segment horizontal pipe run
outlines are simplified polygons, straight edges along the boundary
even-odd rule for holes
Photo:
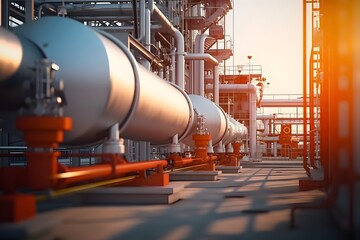
[[[191,164],[196,164],[207,163],[211,161],[215,161],[217,158],[217,156],[207,156],[206,159],[200,158],[185,158],[177,159],[173,160],[172,167],[177,168],[181,167],[188,166]]]
[[[185,167],[177,168],[172,168],[174,169],[164,171],[164,173],[179,172],[190,170],[193,170],[204,167],[204,166],[208,166],[208,163],[202,163],[204,164],[199,164]]]
[[[256,117],[257,120],[266,120],[275,119],[277,118],[277,114],[257,114]]]
[[[161,167],[163,168],[169,164],[166,160],[155,160],[153,161],[148,161],[132,163],[124,164],[110,165],[112,164],[101,164],[94,166],[81,167],[71,168],[65,168],[66,172],[58,174],[55,178],[61,181],[61,186],[65,186],[67,185],[84,181],[94,180],[100,178],[119,176],[120,175],[133,172],[141,171],[153,168],[157,168]]]
[[[212,55],[205,53],[189,53],[185,56],[185,60],[204,60],[209,62],[215,65],[217,65],[219,64],[217,60]]]
[[[206,162],[208,162],[209,159],[206,159],[204,162],[204,159],[200,158],[183,158],[179,159],[173,160],[172,165],[173,168],[178,168],[191,165],[192,164],[200,164]]]
[[[138,141],[147,141],[153,144],[167,144],[171,142],[173,135],[178,134],[181,139],[192,125],[193,108],[183,92],[139,65],[138,70],[140,82],[136,80],[134,68],[128,56],[130,52],[119,48],[115,41],[103,32],[101,33],[68,18],[52,17],[46,17],[18,27],[13,29],[15,34],[8,32],[15,39],[19,39],[17,46],[19,50],[26,58],[19,57],[8,61],[16,66],[13,70],[0,74],[0,81],[4,80],[7,86],[0,89],[0,117],[4,119],[2,127],[8,132],[19,134],[15,128],[14,120],[17,111],[22,105],[25,98],[32,95],[21,86],[24,86],[23,82],[33,77],[33,73],[29,70],[34,61],[46,57],[61,67],[56,73],[56,77],[64,80],[66,98],[68,105],[64,106],[64,115],[73,118],[73,131],[65,133],[64,145],[78,146],[94,144],[104,140],[107,135],[107,130],[117,122],[123,130],[122,137]],[[4,40],[8,44],[0,47],[12,48],[10,42],[5,39],[5,35],[0,35],[0,41]],[[137,108],[134,103],[137,98],[135,92],[140,87]],[[129,124],[125,124],[130,117],[129,111],[135,112]],[[3,55],[0,51],[0,68],[2,68]],[[59,28],[67,30],[59,33]],[[97,98],[90,98],[96,94]],[[46,39],[46,45],[42,42]]]
[[[246,93],[248,92],[257,94],[256,93],[256,89],[255,85],[251,84],[220,84],[219,86],[220,92],[225,93]]]
[[[10,32],[5,32],[19,40],[17,46],[27,58],[18,57],[9,61],[20,66],[6,74],[0,74],[0,82],[2,77],[8,86],[0,89],[0,116],[3,120],[2,128],[11,133],[17,134],[14,122],[17,110],[21,107],[25,98],[32,95],[24,89],[24,81],[33,77],[33,73],[28,71],[34,61],[45,57],[55,62],[61,67],[56,73],[56,77],[64,80],[66,98],[68,105],[64,106],[64,115],[73,118],[73,131],[65,133],[64,145],[77,146],[96,144],[102,142],[107,137],[108,129],[115,124],[119,122],[122,137],[137,141],[147,141],[155,145],[170,144],[173,136],[177,134],[180,141],[187,139],[186,144],[192,147],[193,143],[191,136],[196,130],[196,125],[194,109],[200,114],[206,116],[206,125],[212,137],[213,144],[217,144],[225,135],[228,125],[228,118],[222,109],[207,99],[196,96],[188,96],[182,89],[181,84],[176,88],[140,65],[135,68],[136,64],[129,57],[130,52],[119,47],[118,43],[108,34],[90,28],[68,18],[52,17],[46,17],[18,27],[13,30],[16,35]],[[183,44],[178,43],[177,54],[184,57],[179,63],[185,61]],[[170,28],[173,33],[180,38],[179,30],[170,24],[163,27]],[[154,7],[154,13],[161,17],[160,10]],[[58,28],[67,29],[59,35]],[[159,21],[164,25],[170,23],[166,21]],[[5,39],[4,35],[0,35],[0,41]],[[13,86],[14,91],[8,91]],[[3,59],[0,55],[0,64]],[[97,98],[89,97],[97,95]],[[184,72],[180,76],[183,78]]]

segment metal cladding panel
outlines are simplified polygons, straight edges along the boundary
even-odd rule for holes
[[[198,95],[189,95],[195,111],[196,115],[194,119],[194,123],[192,129],[191,134],[182,141],[189,146],[195,146],[192,139],[192,135],[196,133],[197,123],[197,115],[201,115],[205,116],[205,126],[211,136],[212,144],[215,145],[221,141],[225,135],[228,127],[228,121],[225,112],[218,106],[214,103],[208,99]]]
[[[68,105],[64,109],[64,115],[69,116],[73,118],[73,131],[65,133],[65,144],[78,145],[90,144],[107,136],[107,129],[115,123],[121,123],[130,110],[133,97],[135,84],[133,71],[130,63],[125,54],[113,43],[90,28],[85,26],[78,22],[66,18],[52,17],[45,17],[28,24],[23,25],[14,29],[14,32],[34,42],[41,50],[47,58],[59,65],[60,69],[56,74],[57,77],[63,79],[65,84],[65,94]]]
[[[193,116],[193,110],[191,104],[187,99],[184,92],[158,77],[143,67],[139,65],[140,87],[140,93],[138,107],[130,123],[124,130],[121,137],[129,138],[135,140],[148,141],[154,144],[164,144],[171,143],[173,135],[178,134],[179,138],[183,137],[188,128],[192,126]]]

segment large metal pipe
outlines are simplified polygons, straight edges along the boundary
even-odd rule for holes
[[[248,132],[246,127],[242,124],[237,121],[233,118],[229,116],[228,115],[229,126],[226,134],[223,140],[223,144],[227,145],[228,144],[234,141],[241,141],[246,139]]]
[[[16,34],[36,44],[36,46],[29,46],[18,42],[17,47],[21,49],[25,48],[22,52],[36,52],[32,56],[34,61],[43,55],[55,62],[61,67],[56,76],[64,80],[66,88],[66,97],[69,104],[64,109],[64,114],[73,118],[73,130],[65,135],[65,144],[88,144],[106,137],[108,129],[115,123],[122,123],[131,109],[134,98],[135,83],[133,69],[127,57],[111,40],[73,20],[56,17],[46,17],[29,24],[13,29]],[[142,67],[138,65],[141,92],[133,119],[123,132],[121,136],[135,140],[149,141],[154,144],[163,144],[170,143],[173,136],[178,133],[180,139],[192,125],[193,108],[185,93],[164,81]],[[3,98],[7,88],[1,88],[0,100],[7,105],[12,105],[12,98]],[[4,129],[11,127],[14,123],[10,121],[4,121]],[[1,114],[5,119],[16,114]],[[16,60],[21,63],[24,59],[20,60],[20,55]],[[15,78],[11,77],[9,82],[14,82]],[[4,80],[5,76],[1,75],[0,80]],[[7,72],[7,76],[14,72]],[[17,90],[21,93],[21,86]],[[5,59],[1,56],[1,61]],[[28,79],[25,77],[20,80]]]
[[[5,28],[0,28],[0,51],[1,55],[0,62],[0,83],[11,76],[17,72],[20,67],[22,58],[25,53],[21,47],[21,43],[20,39],[10,32],[4,29]]]
[[[0,103],[4,103],[8,108],[0,108],[0,116],[3,120],[0,126],[5,130],[14,131],[16,111],[29,93],[22,86],[26,80],[33,77],[33,72],[28,70],[36,60],[46,57],[59,65],[60,69],[55,76],[64,80],[65,86],[65,93],[68,105],[64,107],[64,114],[73,118],[73,130],[65,135],[65,144],[72,145],[79,145],[90,144],[105,139],[110,128],[118,123],[121,128],[130,112],[134,112],[130,122],[126,125],[121,133],[122,137],[142,141],[147,141],[153,144],[166,144],[171,143],[173,136],[178,135],[180,140],[184,138],[191,139],[191,135],[196,131],[196,118],[194,111],[205,116],[208,130],[212,136],[214,146],[226,137],[230,122],[234,125],[232,132],[226,139],[233,139],[238,136],[240,123],[230,120],[221,108],[206,98],[194,95],[188,96],[180,87],[164,81],[140,65],[135,69],[124,49],[120,49],[114,40],[109,34],[97,32],[71,19],[56,17],[45,17],[14,29],[17,36],[7,31],[0,35],[0,56]],[[14,46],[17,57],[10,59],[4,50]],[[5,95],[10,87],[17,90],[17,94]],[[5,69],[3,63],[9,62],[12,68]],[[134,71],[138,71],[138,82],[136,81]],[[138,97],[135,92],[136,88],[140,89]],[[135,97],[138,104],[133,104]]]
[[[255,85],[248,83],[250,84],[220,84],[219,87],[221,93],[248,93],[249,95],[249,140],[250,154],[250,158],[256,158],[256,106],[257,98],[256,89]]]
[[[18,37],[14,34],[4,28],[0,28],[0,100],[0,111],[17,110],[24,102],[25,97],[29,94],[29,90],[25,88],[21,91],[19,91],[19,85],[24,85],[22,80],[26,79],[27,81],[32,80],[35,65],[34,59],[40,59],[45,55],[30,41],[22,37]],[[5,81],[11,77],[12,77],[12,81]]]
[[[238,122],[225,113],[222,108],[215,104],[210,100],[205,98],[198,95],[189,95],[194,108],[196,114],[195,119],[200,115],[205,116],[205,126],[211,136],[212,141],[212,145],[215,146],[222,141],[227,144],[237,139],[239,140],[243,139],[247,135],[247,131],[246,127],[242,124]],[[194,147],[193,141],[190,135],[182,141],[189,146]],[[193,124],[191,132],[196,132],[197,124]]]

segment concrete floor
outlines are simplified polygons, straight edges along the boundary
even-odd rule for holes
[[[185,188],[181,191],[181,200],[171,205],[78,206],[61,200],[56,203],[44,203],[38,207],[42,212],[36,218],[39,224],[52,223],[53,228],[49,228],[40,234],[35,235],[33,239],[51,239],[55,240],[86,239],[157,239],[161,240],[192,239],[207,239],[211,240],[226,239],[300,239],[304,240],[317,239],[346,239],[337,227],[326,209],[312,210],[296,210],[296,228],[290,230],[290,210],[293,205],[305,203],[321,203],[324,198],[324,193],[318,190],[298,192],[298,179],[306,177],[299,161],[284,165],[268,162],[264,164],[246,164],[239,174],[221,174],[219,180],[214,182],[197,182],[185,181],[171,183],[184,185]]]

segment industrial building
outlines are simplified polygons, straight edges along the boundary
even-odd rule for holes
[[[360,239],[360,153],[357,147],[360,143],[359,108],[360,79],[357,67],[360,56],[360,3],[355,0],[302,0],[303,30],[303,92],[302,96],[284,98],[266,95],[267,80],[260,65],[247,64],[228,67],[226,61],[235,54],[226,31],[225,16],[233,10],[234,0],[135,0],[131,1],[43,0],[1,0],[0,55],[0,239],[305,239]],[[265,114],[265,108],[295,108],[297,115],[281,116],[274,112]],[[310,59],[305,49],[311,49]]]

